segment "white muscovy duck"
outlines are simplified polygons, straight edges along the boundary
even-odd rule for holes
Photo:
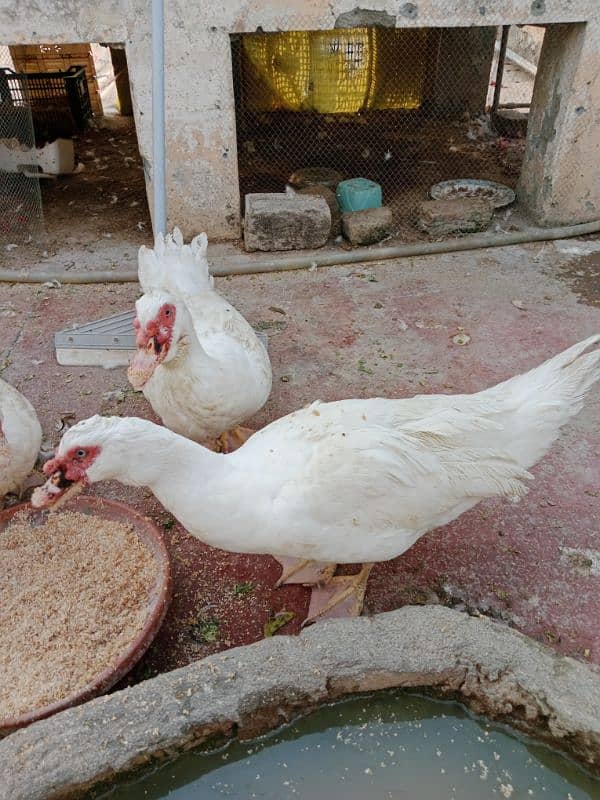
[[[24,481],[33,469],[39,454],[42,438],[42,430],[35,411],[29,401],[16,389],[0,378],[0,503],[4,496],[15,491],[20,493]]]
[[[36,506],[51,505],[83,484],[109,479],[150,488],[158,499],[193,535],[216,547],[237,552],[275,555],[285,568],[280,582],[314,584],[308,619],[359,613],[372,562],[391,559],[404,552],[427,531],[449,522],[488,496],[520,497],[527,492],[528,469],[550,449],[562,425],[581,410],[585,393],[600,376],[600,352],[598,335],[576,345],[529,372],[473,395],[437,395],[400,399],[355,399],[313,404],[267,425],[231,455],[218,454],[140,418],[92,418],[76,425],[63,436],[55,457],[43,468],[50,478],[32,499]],[[363,562],[359,575],[332,577],[336,563]]]
[[[215,291],[206,256],[207,238],[205,233],[195,237],[189,245],[184,244],[181,232],[175,227],[173,234],[156,238],[154,250],[142,246],[139,253],[139,278],[144,294],[136,303],[136,330],[137,352],[128,370],[129,381],[135,389],[142,391],[167,428],[198,442],[206,442],[217,437],[217,449],[228,451],[243,443],[253,431],[238,426],[264,405],[271,391],[272,375],[268,353],[252,328],[236,309]]]

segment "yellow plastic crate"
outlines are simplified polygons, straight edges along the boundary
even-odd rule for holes
[[[325,114],[353,114],[361,111],[391,109],[413,109],[421,106],[427,67],[427,30],[413,30],[365,28],[335,30],[246,34],[241,38],[246,109],[255,112],[265,112],[277,110],[314,111]]]

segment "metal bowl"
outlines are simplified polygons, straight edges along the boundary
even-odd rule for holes
[[[153,522],[124,504],[99,497],[80,496],[65,505],[64,509],[131,525],[142,542],[152,553],[157,561],[158,573],[155,584],[149,592],[147,617],[144,627],[123,651],[116,661],[94,677],[88,684],[61,700],[25,713],[17,717],[0,720],[0,737],[17,729],[70,707],[77,705],[106,692],[130,671],[147,650],[157,633],[164,619],[170,599],[171,579],[169,556],[161,534]],[[13,517],[21,511],[28,511],[31,521],[41,523],[49,511],[31,509],[29,505],[22,504],[0,512],[0,535],[7,527]]]
[[[438,183],[430,188],[430,196],[434,199],[478,198],[488,200],[496,209],[514,203],[516,197],[515,192],[508,186],[491,181],[475,179],[455,179]]]

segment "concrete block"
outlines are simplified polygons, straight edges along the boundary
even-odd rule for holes
[[[453,233],[469,233],[485,230],[490,224],[494,210],[491,204],[481,198],[458,198],[450,199],[424,201],[420,206],[417,223],[418,228],[432,236],[441,236]]]
[[[511,26],[509,31],[508,40],[508,48],[515,52],[517,55],[533,64],[537,64],[540,56],[544,37],[544,28],[531,25],[521,27],[519,26]]]
[[[296,194],[318,196],[323,197],[327,203],[329,207],[331,215],[331,227],[330,231],[331,235],[336,236],[340,235],[342,227],[341,218],[341,211],[334,191],[324,185],[317,184],[310,185],[298,190]]]
[[[325,199],[320,196],[278,193],[255,193],[246,195],[245,201],[244,242],[246,250],[251,251],[257,250],[266,251],[312,249],[322,247],[328,239],[331,227],[331,212]]]
[[[350,243],[356,245],[369,245],[380,241],[391,232],[392,224],[392,213],[389,207],[384,206],[377,208],[373,208],[360,211],[343,213],[342,218],[343,233]]]

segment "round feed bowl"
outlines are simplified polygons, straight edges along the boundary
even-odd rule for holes
[[[435,200],[466,198],[479,198],[489,201],[496,209],[513,203],[516,197],[515,193],[510,187],[496,182],[476,179],[455,179],[438,183],[430,188],[430,196]]]
[[[80,496],[65,505],[63,509],[131,525],[140,539],[153,554],[158,564],[158,575],[149,597],[147,618],[143,628],[115,662],[96,675],[93,680],[74,693],[59,701],[30,711],[17,717],[0,720],[0,737],[55,713],[84,702],[106,692],[128,673],[145,653],[156,635],[164,619],[170,599],[171,579],[169,556],[161,534],[154,523],[124,504],[99,497]],[[7,527],[13,517],[21,511],[28,511],[31,519],[42,521],[47,515],[48,511],[32,509],[29,505],[22,504],[0,512],[0,535]]]

